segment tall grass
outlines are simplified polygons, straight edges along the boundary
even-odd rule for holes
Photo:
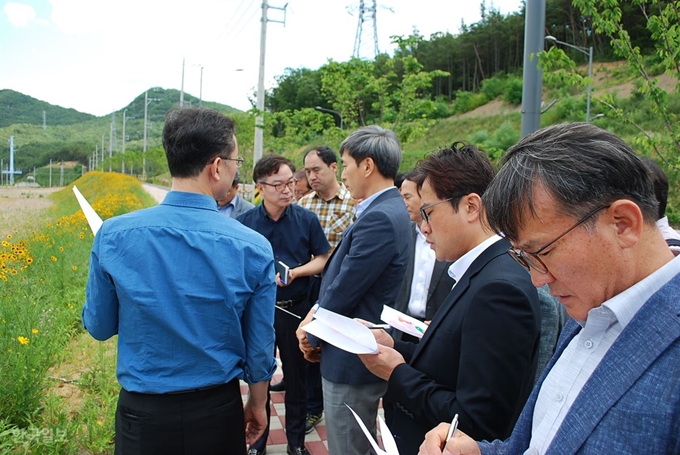
[[[0,398],[0,453],[82,453],[83,447],[98,454],[105,450],[112,431],[105,415],[110,416],[115,397],[115,351],[110,344],[91,344],[81,361],[85,368],[73,383],[83,397],[76,409],[68,409],[58,395],[49,392],[56,383],[48,371],[64,361],[72,361],[74,345],[89,336],[82,332],[80,317],[87,276],[89,257],[93,236],[69,186],[51,196],[56,205],[48,214],[50,220],[40,228],[8,234],[0,243]],[[91,172],[74,182],[103,219],[153,205],[154,201],[134,178],[118,174]]]

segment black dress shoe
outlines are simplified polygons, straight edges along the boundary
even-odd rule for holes
[[[285,383],[283,378],[281,381],[274,383],[270,384],[270,391],[275,392],[281,392],[285,391]]]
[[[248,451],[248,455],[266,455],[266,446],[262,451],[258,451],[257,449],[252,448]]]
[[[303,447],[292,448],[289,444],[287,447],[287,455],[310,455],[310,454],[306,448],[307,447],[301,446]]]

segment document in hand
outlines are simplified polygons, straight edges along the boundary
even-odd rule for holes
[[[345,351],[356,354],[378,354],[378,350],[377,343],[374,336],[368,328],[359,322],[320,307],[315,314],[315,319],[303,327],[305,331]]]
[[[394,439],[392,434],[387,426],[381,416],[378,415],[378,425],[383,443],[384,450],[380,449],[378,444],[368,430],[363,422],[353,409],[349,405],[345,404],[352,413],[367,438],[371,444],[377,455],[399,455],[395,440]]]
[[[73,190],[83,212],[94,235],[96,235],[103,222],[99,216],[94,210],[85,198],[80,192],[74,184]]]
[[[418,338],[422,338],[427,327],[427,325],[420,321],[414,318],[396,310],[386,305],[384,305],[381,315],[381,320],[393,327],[403,332]]]

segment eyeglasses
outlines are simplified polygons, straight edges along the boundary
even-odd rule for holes
[[[242,157],[239,157],[235,158],[221,158],[225,160],[233,161],[236,163],[236,167],[239,168],[241,167],[244,162],[244,158]]]
[[[211,164],[212,163],[218,158],[223,159],[221,160],[235,161],[237,169],[241,167],[244,161],[244,158],[242,157],[231,158],[223,157],[218,155],[208,162],[207,164]]]
[[[610,207],[610,205],[602,205],[590,212],[575,224],[552,241],[540,248],[534,252],[527,252],[523,250],[512,248],[508,249],[508,254],[517,262],[528,270],[531,268],[542,274],[548,274],[548,269],[539,256],[541,252],[555,243],[576,228],[584,223],[597,213],[602,210]]]
[[[290,190],[294,188],[296,181],[297,180],[293,179],[287,182],[275,183],[273,184],[262,181],[258,183],[269,186],[274,187],[275,190],[279,192],[283,192],[284,191],[286,187]]]
[[[427,214],[426,210],[436,206],[443,203],[451,201],[458,198],[463,197],[461,196],[455,196],[442,201],[441,201],[431,204],[423,206],[420,209],[420,215],[423,221],[424,221],[429,224],[429,217],[432,212],[428,213]]]

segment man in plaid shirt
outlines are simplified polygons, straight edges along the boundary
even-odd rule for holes
[[[338,166],[336,153],[328,147],[321,146],[309,150],[304,157],[304,166],[309,184],[313,191],[298,200],[298,204],[317,214],[325,234],[331,247],[331,254],[340,241],[344,232],[352,223],[355,203],[345,185],[337,180],[337,170]],[[316,424],[321,421],[323,409],[323,398],[319,363],[307,363],[307,415],[306,432],[310,433]],[[310,300],[314,302],[318,296],[320,277],[316,277],[310,292]]]
[[[304,196],[298,201],[299,205],[312,211],[318,215],[324,231],[333,251],[339,242],[345,229],[352,223],[354,201],[345,186],[337,180],[337,157],[334,151],[327,147],[323,146],[309,150],[304,157],[304,166],[308,181],[314,191]]]

